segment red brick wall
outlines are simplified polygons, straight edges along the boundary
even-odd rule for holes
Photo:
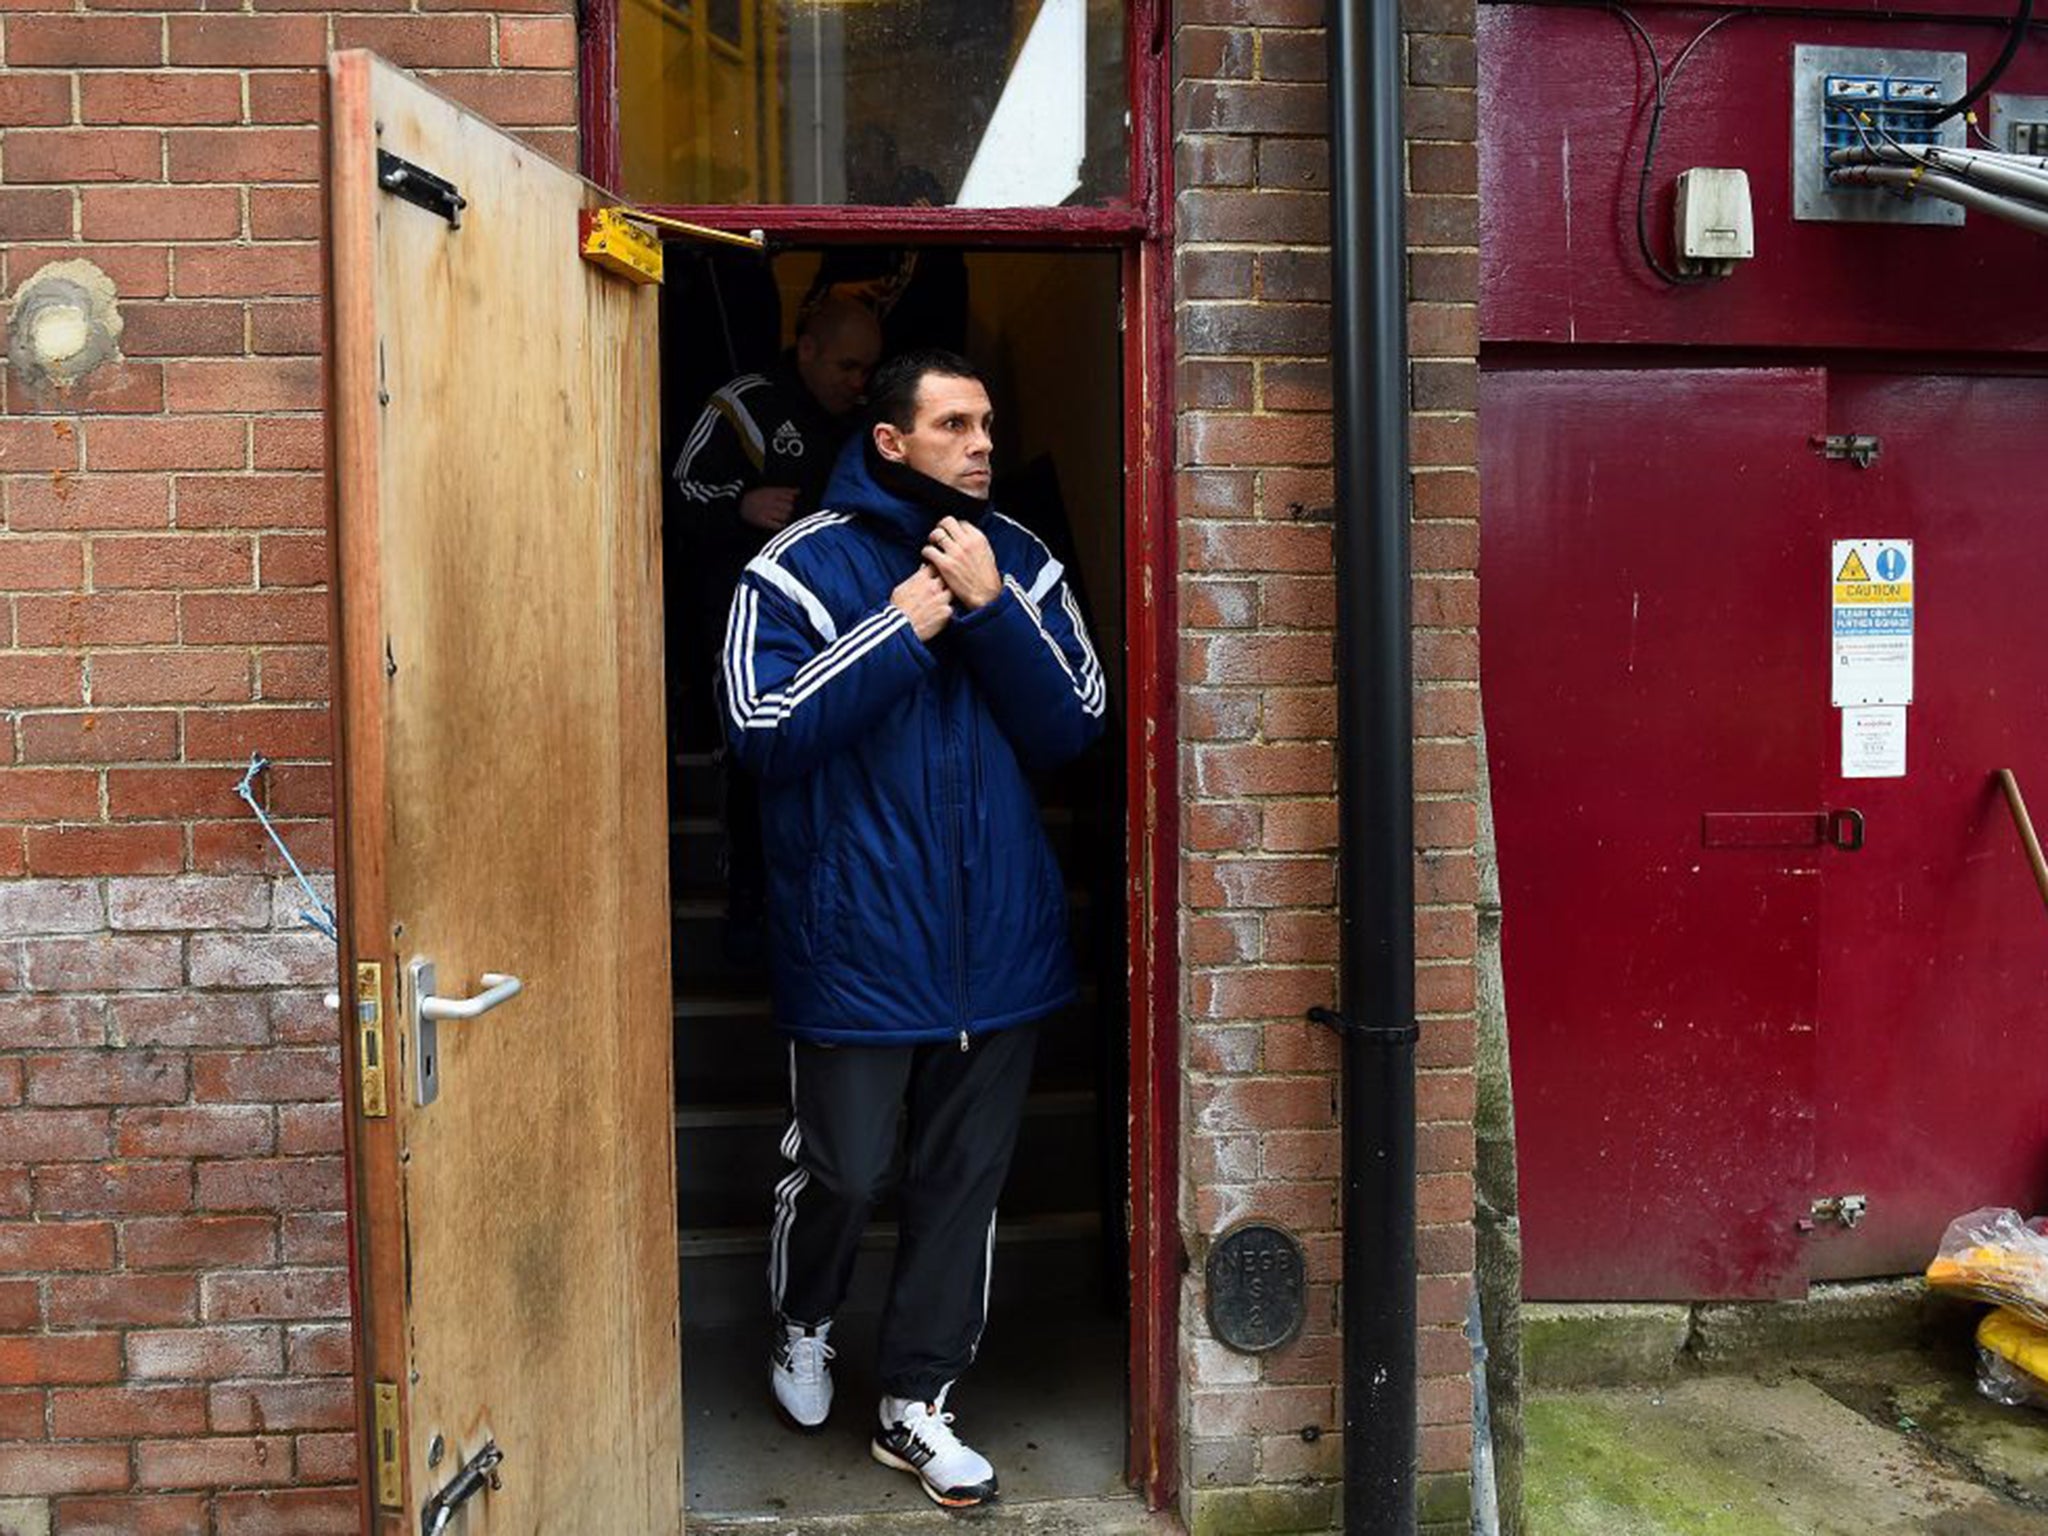
[[[0,1035],[0,1531],[310,1533],[352,1530],[354,1477],[335,1017],[324,1005],[334,950],[296,921],[300,901],[233,788],[252,749],[277,760],[261,791],[296,852],[314,869],[331,865],[320,392],[318,68],[330,47],[364,44],[425,71],[443,89],[573,158],[575,25],[564,0],[501,0],[493,10],[370,0],[346,14],[291,0],[221,14],[155,0],[0,5],[0,294],[54,262],[87,260],[114,282],[121,354],[68,390],[32,390],[8,369],[0,431]]]
[[[1262,1358],[1234,1355],[1208,1337],[1197,1268],[1184,1307],[1187,1511],[1197,1531],[1318,1529],[1334,1518],[1341,1461],[1336,1284],[1339,1276],[1337,1042],[1302,1014],[1335,998],[1334,749],[1327,120],[1322,0],[1181,0],[1176,35],[1179,459],[1182,649],[1186,1142],[1184,1214],[1191,1252],[1240,1219],[1272,1219],[1302,1234],[1310,1260],[1312,1320],[1296,1343]],[[1469,1356],[1461,1332],[1472,1265],[1477,646],[1477,177],[1473,0],[1405,0],[1414,486],[1419,1077],[1421,1445],[1425,1520],[1462,1531],[1469,1441]]]

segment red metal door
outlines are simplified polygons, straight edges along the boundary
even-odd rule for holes
[[[1869,1212],[1852,1231],[1823,1223],[1810,1242],[1816,1278],[1902,1273],[1923,1268],[1950,1217],[1983,1204],[2012,1204],[2033,1215],[2048,1199],[2048,925],[1994,774],[2013,767],[2039,812],[2048,808],[2048,642],[2044,644],[2040,523],[2048,471],[2048,379],[1837,375],[1830,382],[1830,431],[1878,435],[1882,453],[1871,467],[1828,466],[1828,538],[1896,537],[1916,540],[1917,661],[1904,779],[1841,781],[1839,740],[1827,746],[1831,794],[1866,813],[1867,846],[1855,856],[1830,857],[1823,891],[1820,995],[1824,1051],[1817,1079],[1816,1194],[1865,1194]],[[1824,627],[1825,579],[1817,552],[1805,560],[1806,610]]]
[[[1828,678],[1821,624],[1787,622],[1826,590],[1810,573],[1824,555],[1822,462],[1808,445],[1825,421],[1825,385],[1819,370],[1489,371],[1482,384],[1484,687],[1504,904],[1504,963],[1516,1090],[1527,1294],[1542,1298],[1696,1298],[1798,1294],[1806,1280],[1799,1222],[1810,1198],[1818,943],[1818,832]]]

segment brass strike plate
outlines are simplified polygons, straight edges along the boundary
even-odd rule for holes
[[[401,1509],[403,1500],[401,1472],[399,1460],[401,1440],[399,1390],[395,1383],[376,1382],[373,1390],[375,1447],[374,1452],[376,1500],[382,1509]]]
[[[382,1118],[388,1116],[382,1002],[382,968],[379,962],[358,962],[355,969],[355,1004],[358,1033],[361,1112],[365,1118]]]

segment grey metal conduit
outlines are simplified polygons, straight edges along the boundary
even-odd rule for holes
[[[1888,146],[1882,149],[1853,149],[1839,152],[1834,156],[1834,165],[1843,170],[1861,166],[1925,167],[1927,171],[2034,203],[2048,203],[2048,163],[2032,158],[2011,157],[1928,146]]]
[[[1317,1013],[1343,1036],[1342,1130],[1344,1518],[1346,1536],[1411,1536],[1415,1529],[1417,1391],[1415,1185],[1414,862],[1403,142],[1399,7],[1390,0],[1334,1],[1328,10],[1338,662],[1340,979],[1339,1010]]]
[[[2004,219],[2043,234],[2048,234],[2048,209],[1979,187],[1945,174],[1900,166],[1846,166],[1837,174],[1848,185],[1864,184],[1895,187],[1918,195],[1936,197]]]

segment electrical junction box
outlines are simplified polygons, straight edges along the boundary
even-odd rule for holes
[[[1937,125],[1927,121],[1942,104],[1960,98],[1968,88],[1966,56],[1960,52],[1828,47],[1797,45],[1793,62],[1792,186],[1796,220],[1898,224],[1960,225],[1965,221],[1962,207],[1934,197],[1904,197],[1889,189],[1839,186],[1829,180],[1830,155],[1838,149],[1880,144],[1966,146],[1966,124],[1960,115]]]
[[[1991,98],[1989,137],[1998,150],[2021,155],[2048,157],[2048,96],[1994,93]]]
[[[1755,256],[1754,227],[1748,178],[1745,170],[1695,167],[1682,173],[1677,180],[1674,247],[1682,270],[1726,275],[1732,271],[1735,262]]]

